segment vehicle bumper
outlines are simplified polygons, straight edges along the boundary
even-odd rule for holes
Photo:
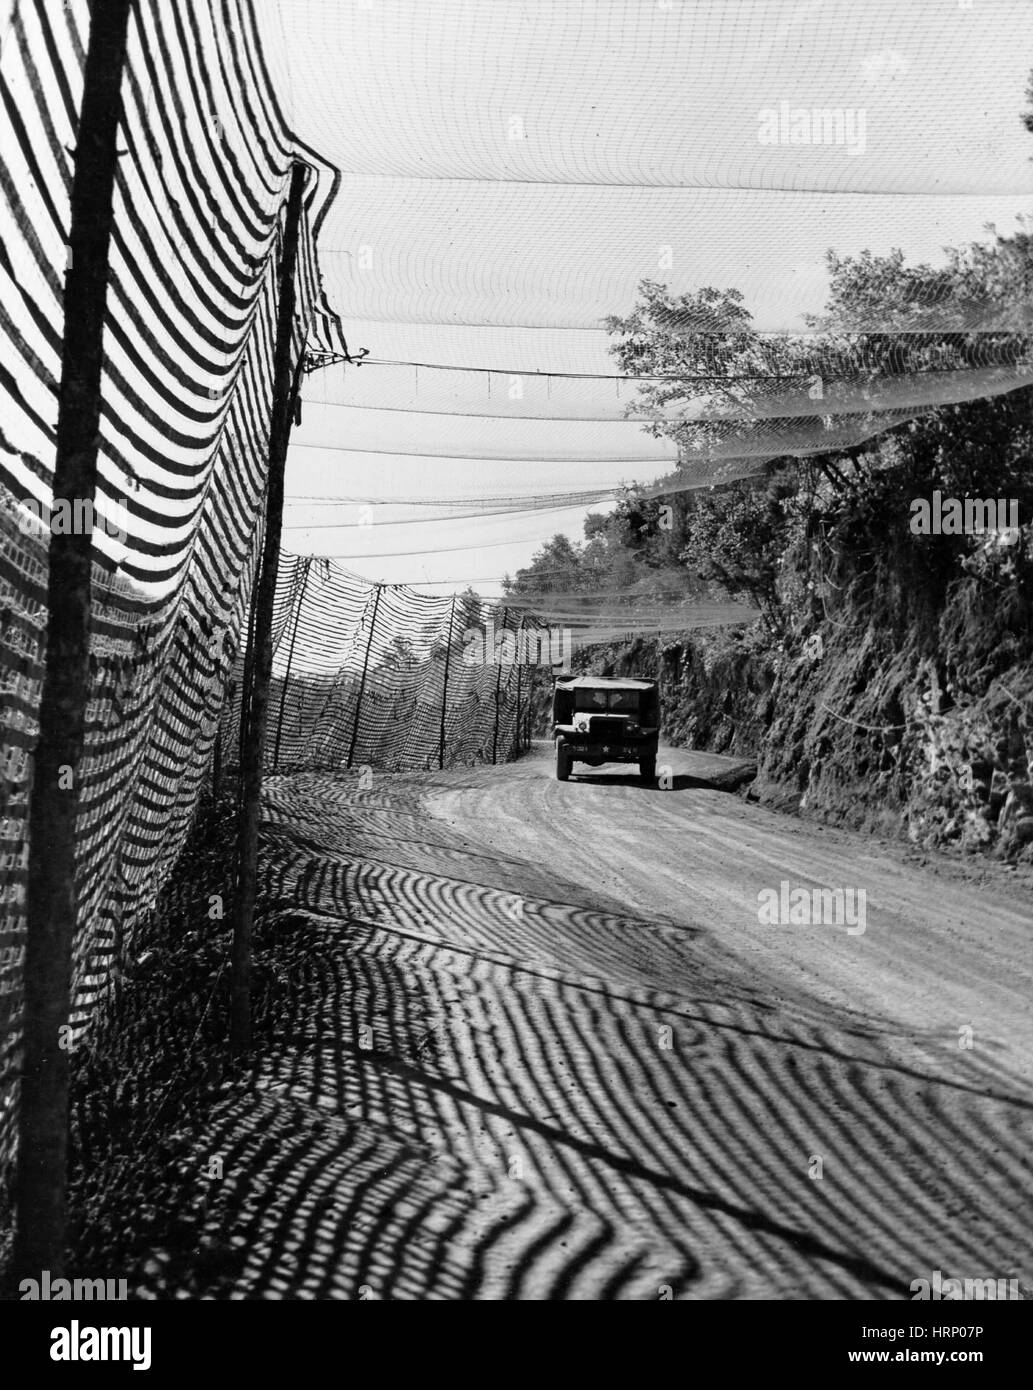
[[[559,740],[559,744],[567,754],[576,759],[603,761],[637,762],[644,757],[655,755],[657,744],[650,742],[615,741],[603,743],[574,738]]]

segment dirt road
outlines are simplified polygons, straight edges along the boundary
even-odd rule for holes
[[[701,784],[723,761],[665,750],[670,789],[644,788],[619,767],[558,783],[543,756],[498,769],[378,778],[360,792],[356,776],[274,778],[267,792],[265,893],[312,943],[295,1019],[262,1057],[258,1092],[213,1114],[205,1144],[220,1147],[238,1198],[236,1238],[249,1252],[235,1295],[400,1298],[909,1298],[911,1281],[932,1276],[1033,1279],[1030,1175],[1033,912],[1002,889],[976,888],[873,851],[871,841],[778,815]],[[757,895],[798,888],[864,889],[864,916],[854,926],[762,923]]]

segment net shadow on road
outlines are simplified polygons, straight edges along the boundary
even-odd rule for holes
[[[475,846],[464,878],[462,837],[425,818],[416,795],[364,809],[328,778],[325,798],[311,777],[298,787],[283,781],[270,795],[264,842],[264,940],[289,962],[283,986],[259,1008],[260,1051],[252,1084],[220,1098],[198,1135],[198,1154],[221,1154],[224,1174],[216,1231],[242,1262],[215,1287],[220,1297],[443,1298],[907,1298],[910,1281],[938,1268],[956,1275],[1009,1274],[1028,1267],[1030,1251],[1020,1220],[1029,1101],[991,1094],[1014,1084],[991,1057],[970,1059],[964,1075],[949,1079],[907,1069],[888,1051],[877,1019],[816,1003],[775,1007],[755,975],[748,978],[698,923],[636,919],[611,901],[510,856],[495,865]],[[365,856],[386,844],[393,863]]]

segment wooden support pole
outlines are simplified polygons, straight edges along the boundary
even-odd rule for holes
[[[12,1263],[15,1280],[63,1275],[65,1258],[72,955],[77,918],[76,831],[89,679],[92,534],[50,534],[46,645],[30,803],[22,1028],[23,1060],[20,1086],[18,1159],[15,1182],[16,1226]],[[92,8],[70,202],[69,259],[64,291],[64,319],[53,488],[53,499],[92,507],[96,492],[105,321],[118,131],[123,112],[121,92],[131,0],[109,0]]]
[[[242,706],[242,719],[247,719],[247,744],[243,750],[238,825],[238,867],[231,960],[230,1043],[235,1051],[247,1052],[251,1042],[250,975],[253,919],[257,888],[257,858],[264,748],[273,653],[272,627],[282,524],[285,464],[295,401],[304,365],[304,348],[292,373],[291,356],[295,325],[296,286],[295,279],[307,167],[300,163],[293,164],[287,206],[279,280],[269,461],[262,560],[253,599],[254,619],[254,670],[249,705]]]
[[[530,726],[533,713],[533,702],[537,670],[537,666],[529,664],[527,684],[524,693],[523,738],[523,744],[524,752],[529,747],[530,739]],[[537,631],[540,630],[540,625],[535,623],[535,634],[537,642]],[[525,641],[524,650],[526,651],[528,645]]]
[[[346,767],[351,768],[358,734],[362,703],[367,676],[369,660],[382,589],[382,585],[377,585],[375,589],[374,605],[368,637],[356,706]]]
[[[259,587],[262,563],[262,550],[264,542],[264,526],[255,562],[255,570],[252,582],[252,600],[248,606],[247,629],[241,680],[240,713],[238,728],[238,777],[237,794],[238,808],[242,797],[242,776],[249,740],[249,723],[253,685],[255,650],[255,604],[254,599]]]
[[[448,637],[445,652],[439,742],[439,769],[443,769],[446,726],[447,698],[447,691],[456,601],[456,595],[453,593],[450,613]]]
[[[303,571],[302,587],[298,598],[291,639],[288,651],[287,664],[282,686],[274,752],[274,771],[278,769],[279,755],[287,692],[289,684],[291,668],[302,607],[312,562],[312,557],[305,557],[299,560]]]
[[[521,730],[520,726],[521,720],[521,666],[518,662],[517,667],[516,717],[515,720],[515,730],[516,752],[519,757],[521,750]],[[523,634],[524,622],[524,618],[522,617],[519,631],[521,635]]]
[[[531,666],[529,673],[529,689],[525,705],[524,728],[524,751],[530,749],[531,733],[531,727],[534,709],[534,699],[537,688],[538,670],[537,666]]]
[[[501,660],[497,668],[495,695],[495,710],[493,740],[493,764],[497,764],[497,747],[499,726],[500,704],[500,689],[502,666]],[[503,609],[502,626],[503,634],[505,629],[508,618],[508,607]]]

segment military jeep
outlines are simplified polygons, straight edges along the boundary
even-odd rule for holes
[[[609,762],[637,763],[641,777],[649,783],[655,779],[660,717],[659,689],[655,680],[594,676],[560,677],[555,682],[553,698],[553,734],[556,746],[556,777],[562,781],[568,780],[575,760],[594,767]]]

